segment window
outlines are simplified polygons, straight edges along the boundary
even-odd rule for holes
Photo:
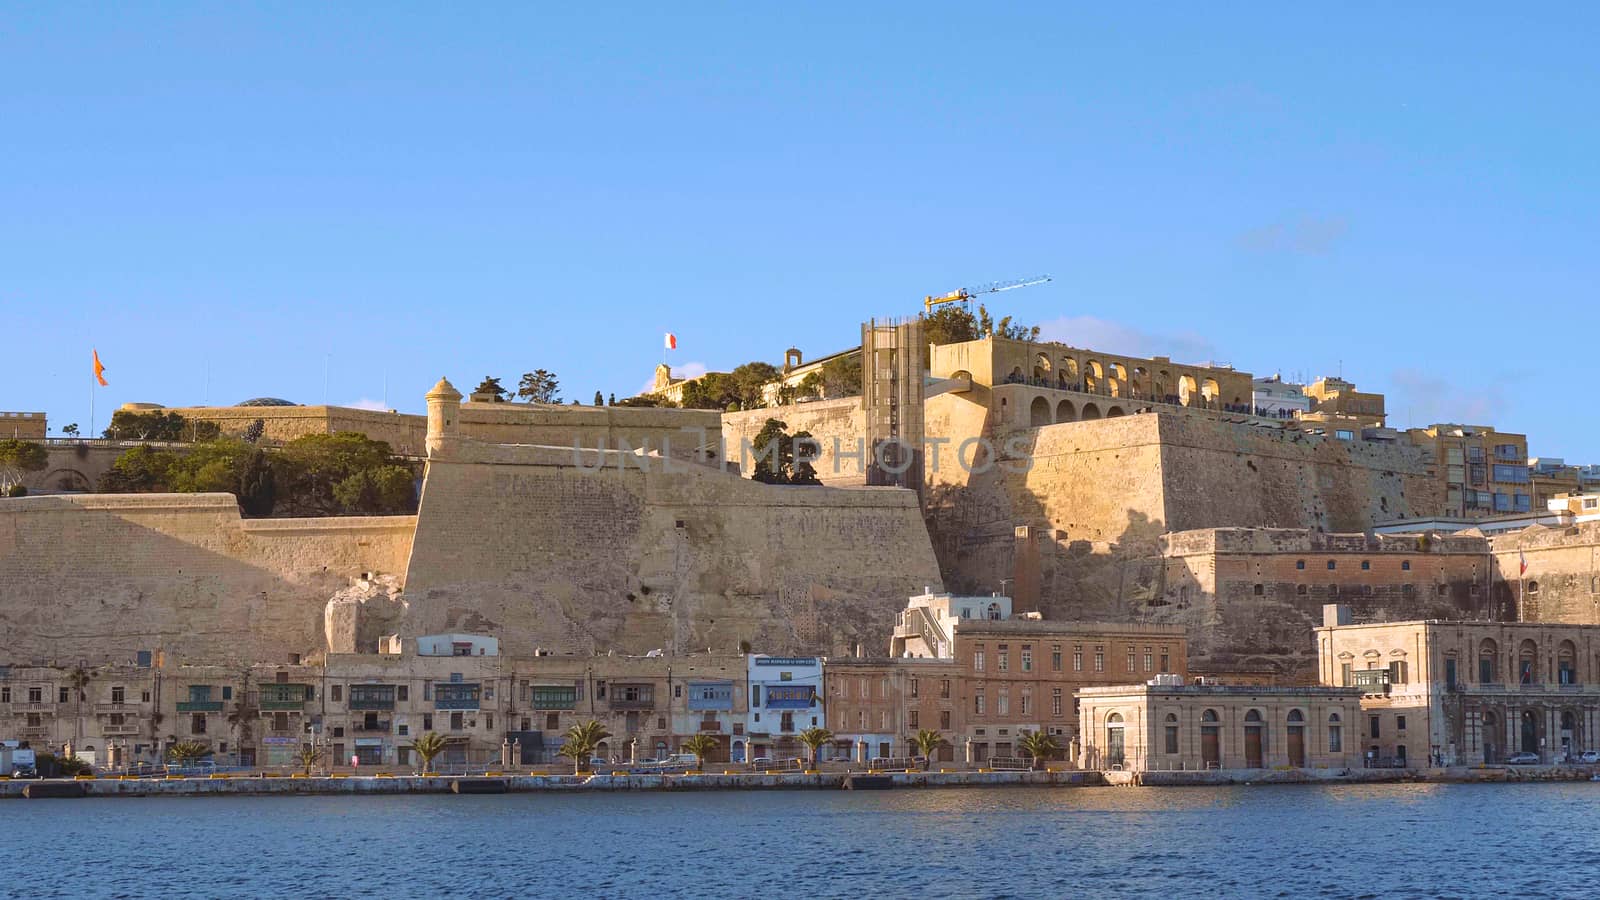
[[[1389,668],[1389,679],[1391,684],[1407,684],[1407,663],[1402,660],[1391,661]]]
[[[1074,645],[1073,656],[1073,672],[1081,672],[1083,669],[1083,656],[1082,645]]]
[[[919,697],[919,686],[917,678],[909,678],[909,695],[911,698],[915,698]]]
[[[887,732],[889,729],[889,715],[887,711],[880,711],[880,731]]]
[[[1453,657],[1447,657],[1445,661],[1445,675],[1446,687],[1453,689],[1457,683],[1457,660]]]
[[[1030,715],[1032,711],[1031,697],[1031,693],[1023,692],[1020,697],[1020,714],[1024,716]]]
[[[120,686],[113,686],[111,690],[111,702],[115,704],[123,704],[125,701],[125,687]]]
[[[1253,592],[1255,596],[1264,596],[1264,584],[1258,582],[1253,585]]]
[[[1342,753],[1342,729],[1339,716],[1336,712],[1330,715],[1328,729],[1328,749],[1330,753]]]
[[[985,696],[982,689],[978,688],[974,695],[974,712],[975,716],[983,716],[985,713]]]
[[[433,715],[425,713],[423,716],[423,722],[422,727],[424,732],[433,731]]]
[[[1170,713],[1166,715],[1164,730],[1164,751],[1168,754],[1177,754],[1179,751],[1178,747],[1179,743],[1177,719],[1176,715]]]
[[[1052,715],[1059,718],[1062,714],[1062,688],[1052,688]]]
[[[914,729],[919,727],[919,711],[914,709],[908,711],[908,727]]]
[[[1361,570],[1365,571],[1369,571],[1371,567],[1370,564],[1370,560],[1362,560],[1360,566]]]
[[[1372,714],[1369,718],[1369,737],[1376,740],[1380,735],[1380,716]]]
[[[1296,570],[1304,570],[1306,567],[1306,561],[1303,559],[1301,559],[1296,561]]]
[[[335,702],[340,702],[342,699],[342,685],[335,684],[331,686],[331,694],[329,699]]]
[[[1327,561],[1327,569],[1331,571],[1336,569],[1336,561],[1331,559]]]
[[[545,730],[555,731],[559,729],[559,713],[555,712],[548,712],[546,716]]]
[[[1096,646],[1094,657],[1094,672],[1105,672],[1104,650],[1103,646]]]
[[[940,713],[940,728],[948,730],[951,726],[951,712],[948,710],[942,710]]]
[[[1126,656],[1126,671],[1131,673],[1136,671],[1135,659],[1136,655],[1134,647],[1130,645],[1127,647]]]
[[[1409,560],[1402,560],[1401,567],[1402,571],[1410,571],[1411,568],[1411,564]]]
[[[886,677],[880,680],[880,688],[879,695],[880,699],[886,699],[889,694],[889,681]]]
[[[409,687],[404,685],[397,687],[397,699],[400,701],[409,701]]]
[[[206,715],[202,713],[196,713],[191,715],[190,732],[197,735],[206,733],[207,719]]]
[[[860,698],[864,700],[869,699],[870,695],[869,688],[869,683],[867,677],[861,677],[858,681]]]
[[[941,699],[949,699],[951,695],[951,680],[947,678],[945,679],[941,679],[940,696]]]
[[[0,686],[0,704],[8,704],[12,702],[11,689],[9,686]]]
[[[1341,664],[1341,686],[1347,687],[1352,686],[1352,680],[1353,664],[1347,662]]]
[[[1412,597],[1415,593],[1415,588],[1414,584],[1408,583],[1402,584],[1402,594],[1406,597]]]
[[[1061,645],[1052,645],[1051,662],[1051,671],[1058,672],[1062,671],[1062,652]],[[1596,579],[1597,585],[1600,585],[1600,579]]]
[[[1308,592],[1308,586],[1304,584],[1299,584],[1296,588],[1297,595],[1306,595]]]
[[[1143,668],[1144,672],[1149,673],[1153,671],[1153,655],[1151,646],[1145,646],[1143,654]]]
[[[1396,720],[1396,730],[1403,733],[1406,729],[1406,715],[1397,715]]]
[[[462,730],[464,723],[464,714],[461,712],[454,712],[450,714],[450,729],[454,731]]]
[[[1167,647],[1162,647],[1160,653],[1160,672],[1167,673],[1171,671],[1169,651]]]
[[[1006,645],[1000,645],[997,654],[997,669],[1002,672],[1008,671],[1009,665],[1009,653]]]
[[[222,700],[231,700],[233,695],[233,688],[230,686],[222,686]]]
[[[1531,581],[1527,583],[1527,590],[1529,594],[1538,594],[1540,589],[1539,582],[1535,581]]]
[[[1009,714],[1009,692],[1002,688],[997,697],[997,715],[1004,716]]]
[[[1336,439],[1346,441],[1353,441],[1354,435],[1353,430],[1345,429],[1335,429],[1335,435]]]
[[[39,687],[30,687],[28,690],[28,702],[31,704],[38,704],[42,703],[43,689]]]
[[[58,690],[58,703],[65,704],[70,702],[70,688],[62,685]]]
[[[975,671],[984,671],[985,667],[985,653],[981,646],[974,648],[973,665]]]
[[[1021,649],[1020,665],[1023,672],[1032,672],[1033,657],[1031,645],[1023,645]]]

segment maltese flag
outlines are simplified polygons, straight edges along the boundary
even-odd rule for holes
[[[1519,577],[1525,575],[1528,569],[1528,565],[1525,554],[1526,553],[1519,550]]]
[[[664,347],[669,350],[677,348],[677,337],[672,333],[666,333],[664,337]]]

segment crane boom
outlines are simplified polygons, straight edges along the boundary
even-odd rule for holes
[[[930,296],[925,297],[925,310],[930,312],[934,306],[952,302],[967,301],[979,295],[1016,289],[1051,281],[1051,275],[1040,275],[1034,277],[989,283],[972,287],[961,288],[938,297]]]

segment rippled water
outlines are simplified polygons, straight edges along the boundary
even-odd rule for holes
[[[1304,786],[1162,789],[995,789],[385,797],[146,798],[0,802],[0,897],[428,897],[617,896],[778,897],[1349,896],[1600,896],[1600,784],[1581,784]]]

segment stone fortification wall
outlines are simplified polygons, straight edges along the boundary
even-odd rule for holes
[[[633,450],[645,447],[683,459],[692,458],[704,446],[715,446],[722,426],[722,414],[713,410],[689,410],[664,408],[603,407],[468,402],[460,406],[459,427],[461,436],[487,443],[618,449],[624,443]]]
[[[324,647],[323,614],[327,598],[364,572],[402,572],[409,551],[416,517],[243,520],[230,494],[147,494],[50,496],[0,500],[0,662],[128,658],[137,650],[163,650],[192,658],[284,661],[292,653],[309,654]]]
[[[411,633],[460,631],[496,634],[507,653],[527,653],[538,647],[569,652],[734,649],[743,641],[770,652],[836,652],[857,643],[883,645],[906,596],[941,583],[913,492],[891,489],[765,486],[708,467],[647,461],[648,472],[615,453],[585,455],[600,471],[579,469],[570,448],[508,447],[461,441],[429,464],[406,583]]]
[[[326,434],[338,432],[359,432],[373,439],[388,442],[394,452],[405,455],[418,455],[424,452],[426,417],[411,414],[333,406],[316,405],[312,406],[200,407],[180,407],[168,409],[189,419],[216,422],[225,434],[239,436],[258,419],[263,422],[263,438],[270,442],[285,442],[310,434]]]
[[[821,446],[821,453],[814,467],[826,486],[863,486],[866,481],[862,455],[867,423],[861,400],[858,396],[722,414],[722,436],[729,462],[740,464],[740,473],[747,477],[753,472],[754,460],[740,455],[746,443],[752,444],[768,418],[776,418],[786,423],[790,434],[808,430]]]
[[[1590,522],[1567,528],[1534,527],[1490,539],[1496,571],[1495,597],[1501,606],[1515,610],[1520,603],[1524,620],[1577,624],[1600,624],[1600,522]],[[1526,575],[1520,575],[1520,564],[1525,555],[1528,567]]]
[[[1439,483],[1430,475],[1419,450],[1406,444],[1343,440],[1240,425],[1189,416],[1158,414],[1163,450],[1166,520],[1172,530],[1228,526],[1304,528],[1350,532],[1364,531],[1378,520],[1442,515],[1445,501]]]
[[[117,442],[97,440],[66,443],[60,440],[47,445],[47,466],[42,470],[24,474],[23,483],[30,493],[69,491],[86,492],[94,490],[100,479],[122,453],[138,444],[134,442]],[[167,447],[187,447],[182,444],[172,444]]]

